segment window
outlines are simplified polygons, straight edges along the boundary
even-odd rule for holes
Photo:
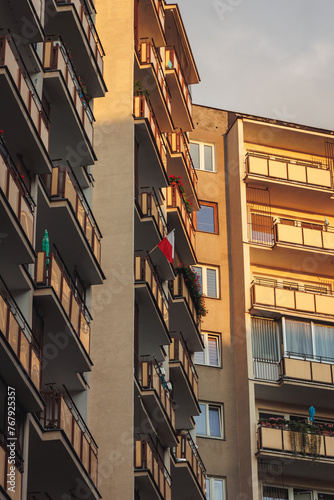
[[[221,364],[221,358],[220,335],[218,334],[204,333],[204,331],[201,335],[205,347],[204,351],[194,353],[194,361],[196,364],[200,364],[219,367]]]
[[[196,230],[205,232],[210,233],[218,233],[217,207],[216,203],[201,202],[199,211],[194,213],[196,220]]]
[[[222,415],[222,407],[219,405],[210,404],[206,403],[200,403],[199,406],[200,406],[201,414],[195,417],[196,427],[196,435],[201,436],[205,436],[215,438],[223,438]]]
[[[334,362],[334,328],[331,326],[323,325],[310,322],[299,321],[286,318],[283,318],[283,326],[285,352],[292,356],[302,356],[306,355],[312,359],[317,359],[325,358],[329,362]]]
[[[212,477],[207,477],[206,480],[206,496],[207,500],[224,500],[225,498],[225,479],[221,479]]]
[[[198,142],[190,142],[189,146],[191,155],[195,169],[202,170],[210,172],[216,172],[215,165],[215,153],[213,144]]]
[[[193,266],[192,269],[198,274],[199,278],[199,282],[201,289],[202,293],[206,296],[212,298],[218,298],[219,295],[218,290],[218,269],[213,267],[203,266]]]

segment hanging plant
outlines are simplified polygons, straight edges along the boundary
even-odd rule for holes
[[[192,213],[192,204],[187,198],[186,199],[184,186],[182,182],[182,178],[179,176],[170,175],[172,176],[169,176],[169,181],[170,185],[178,187],[182,200],[187,212],[190,214]]]
[[[199,320],[206,316],[207,312],[208,312],[205,306],[205,298],[201,290],[198,274],[189,266],[180,263],[178,267],[176,268],[176,272],[184,277],[187,286],[189,290],[190,295],[193,301],[197,315]]]

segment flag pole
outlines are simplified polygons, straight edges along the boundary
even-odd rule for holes
[[[148,253],[147,255],[151,255],[149,254],[152,253],[158,246],[160,242],[149,252]],[[170,230],[170,234],[169,232],[165,237],[166,238],[167,236],[175,231],[175,230],[174,228],[171,232]]]

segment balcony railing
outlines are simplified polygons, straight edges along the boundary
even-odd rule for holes
[[[179,459],[184,460],[185,458],[190,465],[199,484],[205,496],[206,486],[205,482],[206,476],[206,470],[199,454],[197,448],[189,433],[188,435],[182,435],[178,436],[179,440],[179,443],[177,447],[173,448],[173,453],[177,461]]]
[[[312,438],[303,440],[299,438],[301,432],[297,432],[287,429],[281,429],[258,426],[258,451],[274,451],[278,453],[287,453],[296,456],[296,455],[309,456],[309,458],[321,460],[325,458],[327,459],[334,460],[334,436],[312,434]],[[312,445],[312,440],[314,441]]]
[[[82,24],[83,29],[87,37],[88,41],[93,53],[98,67],[103,76],[103,57],[105,54],[100,40],[98,35],[93,21],[89,12],[89,9],[87,5],[85,0],[56,0],[58,5],[70,4],[74,4]]]
[[[153,265],[150,260],[149,257],[145,258],[140,256],[135,256],[135,282],[146,282],[149,286],[157,304],[162,317],[168,326],[168,301],[159,279],[155,273]]]
[[[142,215],[146,217],[153,217],[159,229],[160,234],[162,239],[166,236],[167,232],[167,224],[164,215],[156,197],[155,193],[147,190],[141,189],[139,193],[138,190],[136,194],[136,199],[141,211]]]
[[[313,222],[309,222],[285,218],[280,218],[275,221],[274,229],[275,231],[275,241],[278,243],[286,243],[334,251],[334,227],[324,224]]]
[[[185,228],[188,237],[193,247],[195,246],[195,231],[191,216],[186,209],[184,202],[177,186],[168,186],[167,191],[167,208],[177,208],[179,212]]]
[[[134,464],[135,472],[144,470],[149,471],[154,480],[156,486],[160,492],[164,500],[171,500],[171,477],[165,466],[163,461],[154,445],[151,441],[142,439],[140,436],[135,436],[135,451]]]
[[[165,139],[161,132],[159,127],[154,113],[150,102],[148,97],[139,94],[134,96],[134,118],[143,118],[147,119],[159,153],[161,161],[166,171],[167,158],[166,153],[166,148]]]
[[[145,65],[152,64],[153,69],[157,79],[169,113],[171,113],[171,97],[169,88],[165,78],[159,55],[153,41],[149,41],[141,39],[137,44],[136,49],[140,64]]]
[[[52,390],[41,392],[46,404],[44,411],[39,414],[39,419],[44,429],[49,430],[59,429],[64,431],[84,467],[92,479],[95,485],[97,485],[98,462],[98,450],[95,442],[75,404],[65,389],[63,393]]]
[[[169,288],[174,298],[179,297],[184,297],[187,303],[193,317],[195,323],[200,330],[201,325],[200,321],[199,321],[195,305],[191,296],[190,291],[188,287],[184,277],[182,274],[178,274],[173,281],[169,281]]]
[[[88,203],[72,170],[58,166],[54,166],[51,174],[46,174],[41,176],[43,180],[46,189],[51,199],[66,199],[70,202],[75,213],[78,221],[98,262],[101,266],[101,240],[102,236]]]
[[[85,350],[89,355],[90,349],[90,321],[91,317],[83,301],[77,288],[66,270],[64,265],[57,254],[51,254],[48,258],[45,252],[39,252],[37,256],[35,281],[38,286],[52,287],[60,301],[77,335],[81,341]]]
[[[46,149],[49,150],[49,121],[35,87],[32,81],[11,35],[7,34],[8,35],[0,37],[0,66],[7,66],[8,69],[25,105]]]
[[[254,175],[258,175],[281,180],[288,182],[295,182],[325,188],[333,188],[333,182],[331,172],[325,163],[320,161],[309,161],[283,156],[273,155],[257,152],[248,152],[246,156],[246,168],[247,174]]]
[[[68,89],[81,122],[92,145],[93,143],[93,127],[94,117],[79,79],[77,76],[71,61],[70,56],[60,36],[48,36],[44,42],[44,50],[43,65],[46,70],[57,70],[61,71],[66,82]]]
[[[192,180],[194,188],[197,193],[197,187],[198,179],[196,171],[194,167],[189,148],[188,143],[186,136],[181,130],[177,132],[172,132],[167,134],[168,143],[172,153],[181,153],[184,159],[189,175]]]
[[[154,2],[158,15],[163,31],[165,30],[165,13],[162,0],[154,0]]]
[[[170,361],[180,361],[182,364],[187,375],[190,384],[192,388],[197,400],[198,398],[198,375],[196,371],[195,367],[192,361],[191,356],[183,340],[179,337],[172,337],[172,342],[169,347],[169,357]]]
[[[314,285],[301,285],[297,283],[283,282],[279,282],[275,279],[257,278],[251,283],[251,299],[252,307],[259,306],[273,308],[281,308],[316,315],[322,315],[334,317],[334,295],[326,288]]]
[[[185,79],[179,60],[177,56],[176,49],[168,46],[165,50],[165,70],[174,69],[178,78],[179,82],[186,104],[190,116],[192,116],[192,102],[191,97],[188,86]]]
[[[14,467],[15,479],[14,483],[15,487],[15,492],[10,491],[8,488],[11,486],[10,481],[11,479],[9,475],[10,471],[11,461],[12,455],[10,451],[9,445],[14,445],[12,444],[17,442],[12,440],[6,438],[6,437],[2,430],[0,430],[0,485],[7,493],[8,497],[14,500],[21,500],[22,481],[23,465],[23,461],[16,451],[17,445],[15,447],[15,462]]]
[[[0,277],[0,330],[3,334],[10,345],[16,356],[19,361],[31,379],[38,391],[40,390],[41,380],[41,374],[42,352],[29,326],[23,316],[15,301]]]
[[[9,203],[31,244],[33,244],[34,228],[34,212],[35,204],[32,198],[12,160],[2,139],[0,137],[0,186]]]
[[[141,363],[141,379],[140,381],[142,389],[147,390],[155,390],[166,412],[171,423],[173,428],[175,428],[175,411],[173,406],[174,404],[171,390],[169,387],[169,382],[167,382],[163,373],[157,363],[152,361],[145,361]]]

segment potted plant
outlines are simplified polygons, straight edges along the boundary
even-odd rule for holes
[[[136,80],[134,83],[134,94],[136,95],[143,96],[147,98],[148,98],[150,94],[148,90],[145,88],[144,88],[142,83],[140,80]]]

